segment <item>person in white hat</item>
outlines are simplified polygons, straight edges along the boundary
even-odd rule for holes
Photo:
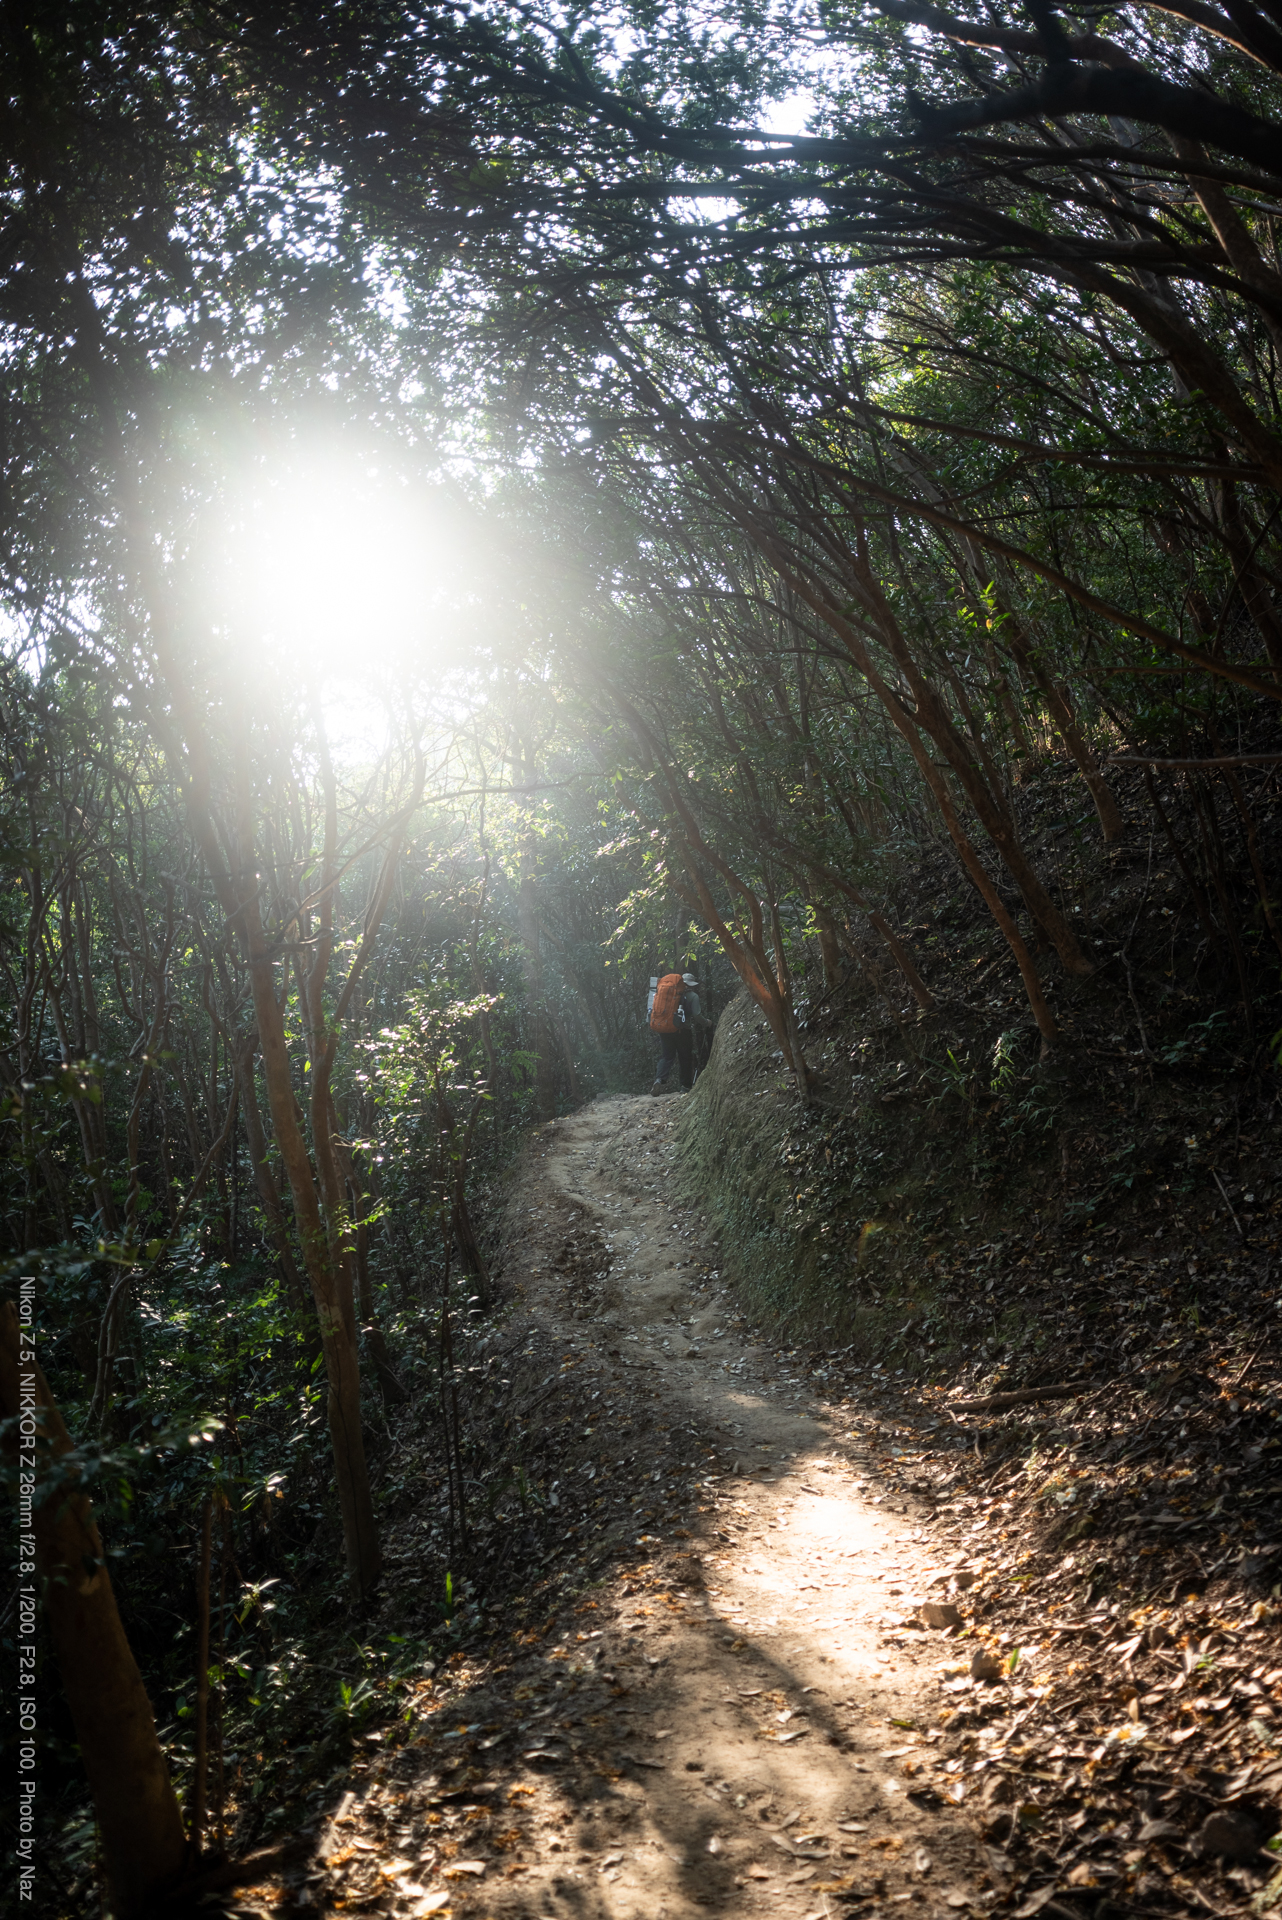
[[[696,1024],[701,1018],[701,1006],[697,990],[700,984],[693,973],[686,972],[682,976],[684,991],[682,998],[677,1036],[677,1056],[680,1084],[684,1091],[692,1090],[697,1074],[695,1063],[695,1042]]]

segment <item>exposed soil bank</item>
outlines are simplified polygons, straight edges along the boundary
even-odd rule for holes
[[[1110,1335],[1110,1313],[1122,1313],[1128,1366],[1144,1359],[1141,1325],[1186,1324],[1191,1330],[1257,1312],[1273,1283],[1282,1226],[1282,1077],[1262,1043],[1248,1061],[1195,1033],[1168,1063],[1104,1055],[1081,1041],[1048,1063],[980,1073],[975,1057],[1000,1048],[964,1008],[923,1015],[891,1008],[856,977],[809,1016],[804,1032],[819,1084],[814,1104],[801,1109],[766,1024],[741,994],[720,1021],[708,1068],[681,1109],[681,1188],[705,1208],[726,1249],[724,1267],[745,1304],[788,1334],[955,1382],[961,1369],[1028,1386],[1045,1366],[1063,1369],[1066,1337],[1080,1367]]]
[[[1073,917],[1094,972],[1070,977],[1015,898],[1008,902],[1031,946],[1062,1040],[1048,1060],[1039,1060],[1039,1040],[1011,953],[948,848],[916,855],[895,890],[896,919],[936,1002],[924,1015],[878,941],[847,926],[843,982],[806,979],[797,1006],[814,1085],[814,1105],[800,1113],[770,1031],[742,995],[720,1020],[711,1064],[682,1113],[682,1177],[724,1235],[727,1267],[743,1299],[785,1332],[917,1369],[1005,1371],[1022,1385],[1043,1365],[1061,1366],[1063,1336],[1094,1342],[1096,1314],[1076,1282],[1121,1274],[1127,1296],[1153,1291],[1167,1315],[1232,1316],[1238,1281],[1248,1272],[1263,1291],[1282,1228],[1282,1011],[1276,946],[1242,848],[1231,848],[1232,886],[1221,875],[1220,920],[1205,905],[1213,876],[1154,827],[1140,772],[1118,771],[1124,837],[1106,847],[1071,767],[1049,758],[1027,767],[1012,795],[1026,846]],[[1282,871],[1282,807],[1268,803],[1260,830],[1265,874]],[[1158,778],[1169,811],[1181,803],[1178,776]]]

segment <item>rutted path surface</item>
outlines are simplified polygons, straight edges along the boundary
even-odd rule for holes
[[[958,1762],[936,1768],[926,1689],[951,1647],[933,1632],[882,1642],[911,1599],[946,1595],[947,1571],[929,1559],[916,1515],[881,1494],[802,1390],[779,1376],[772,1355],[737,1330],[697,1213],[673,1205],[677,1099],[607,1098],[541,1131],[523,1201],[529,1230],[526,1306],[583,1372],[605,1378],[616,1414],[639,1396],[665,1424],[689,1423],[710,1440],[716,1469],[699,1473],[697,1508],[680,1514],[688,1574],[659,1593],[635,1577],[600,1593],[597,1675],[607,1695],[583,1698],[564,1724],[572,1748],[603,1757],[608,1793],[595,1804],[559,1785],[570,1828],[504,1890],[472,1894],[468,1910],[520,1915],[679,1916],[709,1909],[813,1915],[900,1906],[942,1913],[983,1902],[983,1853],[959,1811]],[[569,1226],[594,1236],[604,1253],[589,1291],[555,1271],[557,1232]],[[668,1520],[649,1520],[654,1557],[672,1545]]]

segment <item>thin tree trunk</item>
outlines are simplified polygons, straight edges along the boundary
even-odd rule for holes
[[[1059,1038],[1058,1030],[1043,990],[1033,957],[971,842],[960,825],[944,778],[931,761],[928,751],[920,741],[909,738],[908,742],[928,787],[933,795],[963,863],[1009,946],[1018,966],[1028,1000],[1042,1038],[1044,1056]]]
[[[555,1110],[552,1070],[552,1028],[548,1013],[540,926],[537,903],[538,840],[531,824],[521,839],[517,895],[518,925],[527,997],[533,1028],[533,1049],[535,1056],[535,1116],[539,1121],[551,1117]],[[535,787],[536,769],[521,743],[521,784],[528,789]]]
[[[195,1762],[190,1819],[190,1843],[193,1860],[198,1862],[203,1852],[208,1773],[208,1736],[210,1597],[213,1504],[211,1495],[206,1495],[202,1509],[200,1556],[197,1580],[198,1632],[196,1690]]]
[[[535,901],[536,887],[533,852],[527,847],[522,854],[522,870],[518,888],[518,921],[527,998],[533,1030],[532,1037],[535,1060],[535,1118],[540,1121],[552,1115],[555,1105],[551,1073],[552,1031],[545,1002],[545,987],[538,918]]]
[[[1002,639],[1014,659],[1032,677],[1042,696],[1053,725],[1071,756],[1094,803],[1105,843],[1113,844],[1125,835],[1125,818],[1116,797],[1080,732],[1067,694],[1040,664],[1035,651],[1012,615]]]
[[[1208,941],[1214,946],[1219,945],[1219,935],[1212,917],[1208,898],[1193,872],[1180,841],[1158,795],[1150,766],[1145,764],[1143,773],[1150,802],[1162,825],[1169,846],[1189,889],[1200,925]]]
[[[548,1017],[549,1023],[558,1043],[567,1074],[569,1096],[571,1105],[577,1107],[580,1102],[580,1090],[573,1048],[565,1023],[558,1014],[549,1010]]]
[[[1233,770],[1226,766],[1221,770],[1242,822],[1247,849],[1264,919],[1275,945],[1282,957],[1282,922],[1259,855],[1256,824],[1246,801],[1240,781]]]
[[[820,954],[825,987],[830,990],[838,985],[841,978],[839,942],[832,916],[820,903],[811,900],[809,904],[813,915]]]
[[[685,865],[694,896],[674,881],[674,889],[691,909],[701,913],[768,1023],[795,1084],[799,1100],[804,1107],[810,1101],[809,1070],[797,1040],[796,1027],[766,953],[761,905],[736,874],[731,882],[747,908],[748,924],[737,938],[718,911],[709,885],[699,870],[693,850],[686,849]],[[725,879],[730,870],[713,856],[714,863]],[[707,853],[706,844],[698,840],[699,851]]]
[[[358,1174],[348,1142],[339,1134],[335,1125],[335,1146],[346,1189],[349,1214],[354,1226],[353,1258],[361,1334],[374,1367],[385,1403],[402,1404],[409,1400],[410,1394],[398,1376],[383,1332],[377,1321],[368,1257],[368,1228],[364,1215],[367,1195],[362,1193]]]
[[[487,848],[483,854],[482,878],[468,946],[469,964],[474,992],[480,997],[489,991],[480,962],[479,946],[489,885],[491,858]],[[482,1005],[478,1011],[478,1028],[487,1065],[487,1080],[492,1099],[497,1103],[501,1097],[498,1064],[494,1046],[488,1005]],[[478,836],[483,846],[485,831],[483,805]]]
[[[243,908],[247,924],[251,981],[272,1122],[290,1185],[302,1249],[318,1318],[328,1386],[327,1411],[349,1573],[357,1596],[366,1597],[378,1582],[381,1561],[361,1425],[359,1365],[349,1270],[333,1261],[306,1146],[298,1121],[283,1021],[274,991],[274,970],[254,899]]]
[[[241,1102],[244,1115],[247,1146],[260,1201],[268,1222],[268,1229],[288,1291],[295,1305],[304,1312],[308,1305],[307,1295],[294,1258],[280,1194],[269,1161],[267,1143],[258,1102],[254,1062],[257,1051],[257,1035],[240,1053],[237,1062]]]

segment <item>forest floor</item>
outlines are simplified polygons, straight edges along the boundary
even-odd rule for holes
[[[506,1275],[515,1295],[486,1362],[510,1386],[517,1431],[550,1466],[540,1484],[540,1527],[514,1556],[526,1593],[491,1597],[486,1631],[464,1636],[393,1721],[366,1735],[279,1871],[235,1897],[235,1910],[640,1920],[707,1910],[804,1916],[983,1913],[1103,1920],[1115,1913],[1265,1913],[1282,1895],[1275,1854],[1282,1671],[1269,1542],[1238,1540],[1230,1482],[1146,1486],[1146,1505],[1119,1519],[1170,1593],[1131,1595],[1098,1577],[1109,1510],[1075,1451],[1047,1459],[1047,1433],[1081,1417],[1064,1404],[968,1408],[962,1393],[828,1355],[785,1351],[746,1323],[721,1275],[720,1251],[698,1206],[676,1204],[680,1100],[611,1097],[538,1130],[510,1208]],[[1251,1394],[1255,1354],[1224,1379],[1223,1408],[1197,1415],[1233,1428],[1276,1405]],[[403,1618],[420,1553],[405,1527],[383,1626]],[[1136,1429],[1187,1418],[1176,1373]],[[1012,1480],[1003,1422],[1035,1424]],[[1188,1496],[1210,1491],[1210,1555]]]

